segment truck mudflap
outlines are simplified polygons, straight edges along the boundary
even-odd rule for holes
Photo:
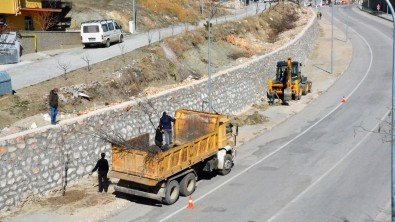
[[[143,197],[160,201],[162,201],[163,197],[165,197],[165,190],[163,187],[159,189],[158,193],[151,193],[143,191],[130,188],[128,188],[116,185],[114,188],[115,191],[118,192],[129,194],[131,195]]]

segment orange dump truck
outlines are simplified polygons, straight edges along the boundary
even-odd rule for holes
[[[116,178],[120,179],[119,183],[115,186],[115,191],[158,200],[170,205],[177,201],[179,195],[188,196],[192,194],[195,190],[198,172],[205,171],[216,171],[220,174],[225,175],[231,171],[236,152],[235,146],[236,144],[237,128],[232,125],[227,117],[223,115],[180,109],[176,112],[173,132],[174,136],[174,144],[166,151],[154,151],[143,146],[149,146],[148,142],[142,143],[140,137],[138,144],[134,141],[129,142],[135,146],[141,146],[134,149],[127,148],[117,145],[113,145],[112,150],[112,168],[109,174],[110,178]]]

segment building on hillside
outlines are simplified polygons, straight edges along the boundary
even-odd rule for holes
[[[0,26],[6,26],[12,30],[45,31],[54,26],[55,26],[58,20],[59,16],[62,12],[62,4],[61,0],[0,0]]]

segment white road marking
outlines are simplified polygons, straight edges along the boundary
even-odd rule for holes
[[[275,214],[270,218],[266,221],[269,222],[275,220],[277,216],[278,216],[287,208],[293,203],[294,203],[316,185],[323,179],[327,176],[337,167],[359,147],[373,132],[384,120],[388,116],[391,111],[390,110],[385,113],[385,114],[375,126],[362,138],[358,144],[357,144],[344,156],[333,166],[326,172],[303,191],[282,208]]]
[[[302,132],[286,143],[266,156],[261,159],[243,170],[235,175],[216,187],[200,197],[195,200],[195,203],[198,202],[207,196],[213,193],[228,183],[246,172],[252,168],[275,154],[280,151],[288,145],[305,134],[333,113],[343,105],[341,101],[336,107],[315,123]],[[349,27],[349,29],[359,36],[365,43],[368,46],[370,54],[370,62],[367,70],[363,77],[357,85],[346,97],[347,101],[349,100],[349,97],[351,97],[364,81],[367,77],[371,69],[372,64],[373,60],[373,54],[372,49],[370,45],[365,38],[360,35],[357,31]],[[167,220],[184,210],[186,206],[177,210],[160,220],[159,222],[162,222]]]

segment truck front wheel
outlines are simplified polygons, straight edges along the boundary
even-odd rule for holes
[[[169,183],[166,187],[165,194],[165,198],[164,196],[163,202],[168,205],[171,205],[177,201],[179,197],[180,191],[180,187],[177,181],[175,180],[173,180],[169,182]]]
[[[196,179],[195,174],[191,173],[190,173],[183,177],[183,178],[180,183],[180,194],[183,196],[188,196],[192,194],[195,190],[196,186]]]
[[[226,154],[224,158],[224,162],[223,169],[219,170],[219,174],[223,175],[227,175],[231,170],[231,169],[233,166],[233,164],[232,155],[228,154]]]

